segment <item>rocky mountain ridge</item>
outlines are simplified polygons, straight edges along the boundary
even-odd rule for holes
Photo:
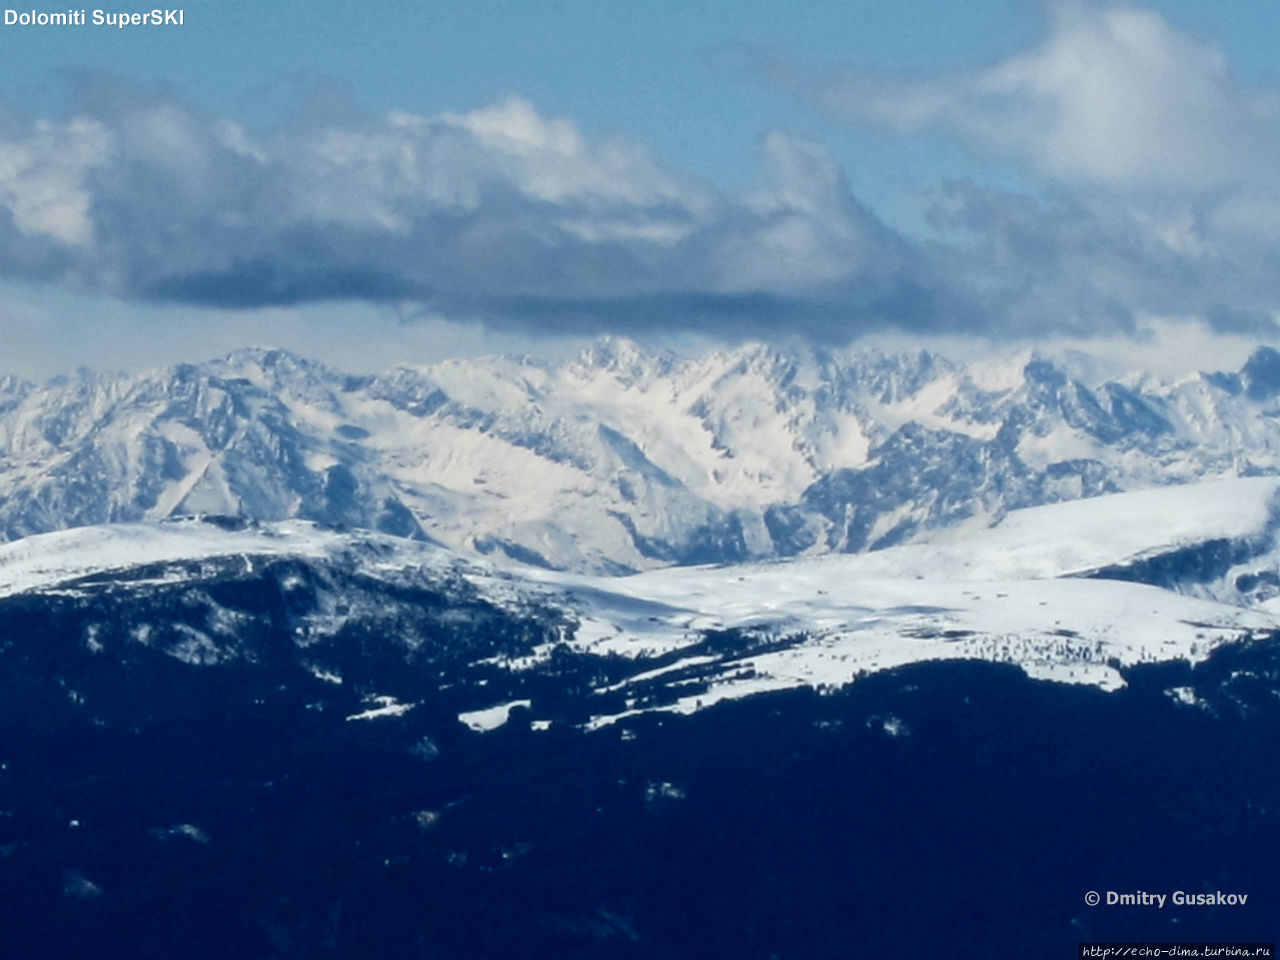
[[[663,566],[865,551],[911,541],[928,531],[955,524],[990,525],[1011,509],[1201,479],[1280,473],[1280,353],[1263,346],[1236,372],[1207,372],[1164,384],[1144,374],[1087,383],[1058,363],[1029,353],[961,365],[929,352],[895,354],[747,345],[687,358],[607,337],[563,364],[504,357],[403,366],[378,376],[351,376],[281,350],[243,349],[219,360],[128,375],[76,374],[39,386],[8,378],[0,384],[0,532],[6,540],[69,527],[209,512],[274,521],[293,517],[364,528],[557,569],[618,574]]]

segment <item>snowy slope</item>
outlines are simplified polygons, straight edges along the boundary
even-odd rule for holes
[[[978,659],[1015,663],[1032,676],[1113,688],[1123,682],[1117,667],[1175,659],[1197,661],[1221,643],[1268,634],[1280,627],[1273,602],[1255,603],[1232,586],[1243,569],[1274,575],[1280,568],[1276,539],[1279,483],[1273,478],[1250,478],[1114,495],[1011,512],[998,526],[961,537],[950,531],[938,541],[849,556],[833,556],[776,563],[654,571],[608,582],[612,590],[642,603],[648,629],[632,620],[624,627],[605,601],[588,649],[627,654],[639,634],[665,651],[688,649],[691,657],[664,668],[663,675],[677,675],[687,665],[717,679],[707,689],[685,695],[664,709],[687,710],[765,690],[800,686],[839,687],[869,672],[931,659]],[[1087,575],[1126,570],[1135,563],[1191,555],[1206,545],[1226,542],[1239,548],[1218,581],[1192,580],[1179,593],[1150,584]],[[690,639],[690,631],[749,629],[766,638],[802,634],[802,641],[739,656],[708,657]]]
[[[232,523],[194,518],[184,518],[160,524],[127,524],[81,528],[30,537],[0,546],[0,598],[25,593],[51,590],[91,575],[106,576],[157,565],[174,564],[198,565],[203,560],[243,557],[247,563],[250,558],[293,557],[303,559],[327,559],[345,550],[355,549],[362,541],[302,520],[268,525]],[[428,548],[414,551],[415,561],[437,561],[445,552]]]
[[[81,373],[40,386],[6,380],[0,393],[0,539],[72,527],[213,512],[271,521],[298,518],[441,542],[455,550],[579,572],[618,573],[689,564],[861,552],[912,543],[943,529],[989,527],[1020,508],[1210,479],[1280,475],[1280,385],[1273,376],[1280,354],[1262,347],[1239,372],[1197,373],[1167,384],[1141,372],[1087,384],[1059,365],[1026,352],[961,365],[934,354],[743,345],[686,357],[606,338],[564,364],[500,357],[401,367],[378,376],[351,376],[279,350],[244,350],[216,361],[120,376]]]
[[[338,531],[299,521],[270,524],[199,520],[86,528],[43,535],[0,546],[0,602],[99,596],[104,589],[142,640],[164,630],[164,610],[147,607],[155,590],[176,590],[204,605],[214,603],[209,587],[226,579],[251,580],[279,561],[330,572],[324,582],[358,583],[359,604],[336,595],[305,621],[307,644],[348,631],[363,616],[380,616],[378,595],[401,596],[406,588],[428,590],[446,582],[467,585],[463,594],[540,626],[547,639],[482,661],[514,678],[568,656],[601,664],[594,694],[602,705],[588,725],[602,726],[646,710],[686,712],[774,689],[836,689],[873,672],[930,660],[973,659],[1014,664],[1033,677],[1115,689],[1125,684],[1121,671],[1134,664],[1205,658],[1221,644],[1273,638],[1280,629],[1280,614],[1238,591],[1227,604],[1206,588],[1181,592],[1122,577],[1072,576],[1182,555],[1207,543],[1244,544],[1255,574],[1280,571],[1280,557],[1271,541],[1277,481],[1252,478],[1040,507],[1012,513],[999,526],[948,544],[906,546],[873,554],[738,565],[666,569],[625,577],[603,577],[497,565],[465,558],[439,546],[371,533]],[[480,693],[459,719],[476,730],[505,724],[515,708],[538,710],[513,679],[488,703]],[[204,634],[171,647],[180,658],[216,662],[220,640]],[[414,708],[380,692],[356,718],[374,720]],[[244,614],[211,611],[196,621],[226,625]],[[314,675],[341,677],[338,667],[314,661]],[[304,576],[294,571],[279,590]],[[176,629],[193,634],[187,620]]]
[[[836,565],[850,578],[923,576],[981,580],[1022,579],[1080,575],[1224,539],[1255,545],[1258,554],[1273,550],[1276,523],[1280,516],[1280,477],[1256,477],[1213,481],[1107,495],[1010,511],[992,526],[970,524],[942,529],[921,537],[920,542],[845,557],[808,562],[815,570]]]
[[[766,691],[804,687],[833,690],[874,672],[931,660],[970,659],[1015,664],[1033,678],[1094,685],[1110,691],[1124,685],[1119,667],[1181,659],[1196,662],[1222,644],[1271,636],[1280,626],[1277,615],[1187,597],[1147,585],[1109,581],[1056,580],[991,582],[980,587],[961,581],[872,580],[850,582],[833,569],[831,578],[794,584],[781,576],[734,577],[731,567],[723,578],[676,584],[645,599],[662,599],[672,610],[663,621],[668,630],[653,628],[653,641],[671,643],[679,630],[751,629],[763,636],[758,648],[709,658],[690,642],[689,656],[625,681],[624,688],[645,694],[656,679],[672,679],[673,702],[631,708],[637,712],[653,709],[687,712]],[[600,726],[624,718],[632,711],[601,715],[593,722]],[[615,641],[606,649],[624,653],[629,645]],[[799,641],[775,643],[771,639],[797,635]],[[693,689],[680,695],[681,684]]]

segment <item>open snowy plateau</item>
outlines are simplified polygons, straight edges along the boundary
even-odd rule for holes
[[[1280,554],[1276,542],[1280,478],[1251,477],[1163,487],[1009,511],[994,527],[935,530],[930,540],[864,553],[755,563],[676,567],[617,577],[561,572],[461,555],[436,544],[295,520],[267,523],[234,518],[194,518],[88,527],[39,535],[0,545],[0,617],[16,609],[56,610],[50,621],[70,622],[92,652],[148,648],[196,666],[267,657],[245,639],[266,624],[291,636],[296,669],[340,685],[351,654],[339,640],[373,635],[405,657],[448,658],[441,685],[452,687],[457,719],[475,730],[495,729],[519,714],[535,731],[565,720],[541,711],[539,679],[571,662],[586,686],[574,723],[591,730],[649,711],[692,713],[716,703],[784,689],[836,690],[872,673],[930,660],[980,660],[1014,664],[1034,678],[1119,690],[1125,669],[1136,664],[1205,659],[1218,646],[1272,639],[1280,629]],[[424,691],[360,688],[348,720],[377,721],[421,706]],[[1194,692],[1176,687],[1168,695],[1194,706]],[[252,585],[267,600],[242,601],[243,585]]]
[[[1050,359],[1027,352],[958,364],[935,354],[742,345],[687,357],[604,338],[568,362],[493,357],[401,366],[382,375],[350,375],[280,350],[242,350],[215,361],[120,375],[81,372],[40,385],[0,379],[0,538],[8,540],[73,527],[200,514],[236,515],[263,521],[303,519],[434,541],[457,551],[580,573],[623,574],[675,566],[875,551],[928,538],[943,528],[981,529],[1022,508],[1200,480],[1280,474],[1280,353],[1263,346],[1238,371],[1194,373],[1165,383],[1144,372],[1106,373],[1078,358]]]

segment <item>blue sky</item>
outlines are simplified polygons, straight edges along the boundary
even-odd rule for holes
[[[924,183],[959,168],[965,159],[946,143],[910,144],[832,124],[759,78],[759,60],[777,55],[820,68],[850,62],[894,70],[956,67],[985,61],[1016,49],[1043,29],[1043,16],[1026,0],[978,4],[970,0],[815,2],[780,4],[766,0],[668,0],[642,5],[582,0],[453,3],[221,0],[185,7],[187,22],[182,31],[31,30],[5,33],[0,89],[27,107],[53,117],[66,108],[67,89],[59,74],[94,69],[172,88],[195,106],[263,128],[285,120],[309,97],[349,97],[364,108],[429,114],[482,108],[512,94],[525,98],[547,115],[569,117],[586,135],[632,137],[674,168],[734,191],[749,189],[759,175],[758,139],[776,128],[826,140],[843,153],[849,175],[890,202],[899,202],[914,178]],[[908,200],[898,215],[910,218]]]
[[[1256,3],[899,2],[563,2],[381,3],[222,0],[186,4],[183,28],[0,28],[0,317],[12,369],[42,373],[75,363],[134,365],[267,339],[376,364],[410,354],[546,348],[604,331],[658,338],[764,336],[781,327],[829,343],[879,333],[1007,340],[1143,336],[1172,324],[1254,340],[1276,338],[1280,201],[1270,169],[1280,135],[1279,21]]]

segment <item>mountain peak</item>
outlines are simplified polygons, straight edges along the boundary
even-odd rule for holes
[[[596,339],[576,357],[575,366],[586,369],[606,370],[632,380],[642,378],[648,375],[663,375],[670,370],[675,361],[675,355],[665,350],[650,350],[630,338],[608,335]]]
[[[272,346],[256,346],[237,349],[228,353],[214,363],[231,371],[256,370],[278,373],[325,369],[318,362],[301,356],[286,349]]]
[[[1268,346],[1261,346],[1254,350],[1241,369],[1241,376],[1246,392],[1250,399],[1257,401],[1265,400],[1280,394],[1280,353]]]
[[[565,570],[638,570],[665,564],[856,550],[950,524],[980,501],[984,517],[1025,506],[1238,472],[1240,463],[1261,474],[1280,474],[1280,424],[1256,399],[1280,397],[1280,352],[1261,347],[1206,407],[1203,381],[1081,384],[1064,362],[1022,353],[956,363],[932,351],[812,350],[803,344],[740,342],[686,358],[621,337],[605,337],[571,361],[552,364],[517,358],[458,359],[355,378],[277,347],[248,348],[211,362],[99,379],[71,378],[61,387],[0,389],[0,538],[102,522],[159,519],[177,513],[241,513],[264,521],[300,517],[434,539],[459,549],[492,542],[509,556],[538,556]]]
[[[1024,374],[1028,383],[1032,383],[1053,389],[1059,389],[1066,385],[1067,375],[1056,365],[1052,361],[1039,356],[1035,356],[1027,362],[1024,368]]]

